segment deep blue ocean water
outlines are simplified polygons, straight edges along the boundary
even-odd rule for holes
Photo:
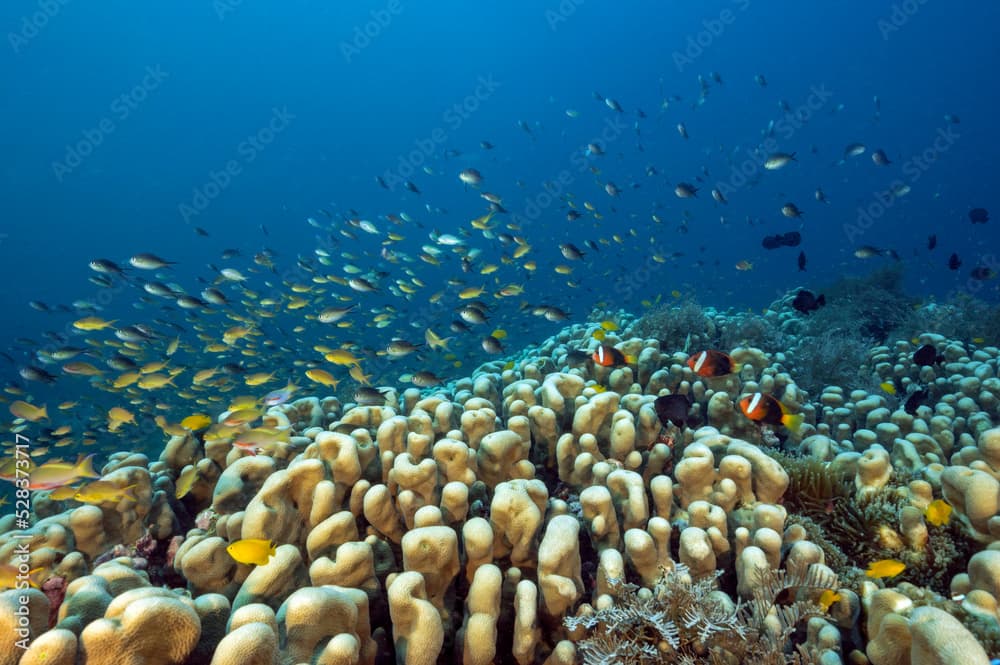
[[[183,313],[155,302],[134,309],[142,292],[131,286],[105,290],[89,283],[88,261],[102,257],[125,265],[129,256],[149,251],[178,263],[164,278],[195,294],[217,275],[207,264],[253,267],[250,257],[266,248],[274,252],[279,274],[298,282],[309,277],[294,267],[299,255],[312,261],[328,233],[306,224],[307,217],[340,224],[352,214],[408,237],[393,247],[417,255],[432,230],[453,234],[487,211],[479,191],[497,193],[510,213],[496,219],[518,224],[540,269],[500,280],[525,284],[524,302],[561,306],[580,322],[599,300],[639,310],[641,299],[669,298],[673,290],[704,305],[760,309],[795,286],[819,288],[843,275],[862,275],[893,259],[855,259],[860,245],[894,249],[904,264],[909,292],[922,299],[966,292],[997,301],[997,280],[972,280],[968,272],[977,265],[998,266],[997,220],[973,226],[967,213],[976,206],[999,211],[995,194],[997,145],[994,29],[1000,8],[991,3],[898,2],[768,3],[752,0],[695,3],[647,1],[618,5],[587,0],[536,3],[286,2],[85,3],[5,2],[0,11],[5,102],[0,109],[3,142],[0,300],[5,322],[0,343],[16,362],[4,364],[4,378],[20,383],[15,368],[31,360],[29,339],[45,344],[44,331],[63,332],[82,313],[36,312],[28,300],[54,307],[82,299],[102,303],[101,316],[132,324],[155,317],[182,322]],[[455,256],[441,265],[409,264],[428,286],[413,302],[381,294],[358,302],[426,312],[426,296],[451,277],[496,288],[488,278],[462,274]],[[561,324],[507,314],[506,325],[526,332],[507,342],[509,349],[553,333]],[[585,264],[575,264],[576,289],[551,270],[567,240],[588,251]],[[798,162],[773,172],[762,169],[762,131],[774,121],[773,150],[796,153]],[[327,273],[338,273],[340,251],[379,250],[381,237],[339,238]],[[565,222],[566,203],[549,195],[594,203],[602,217]],[[793,230],[803,234],[800,248],[763,250],[762,236]],[[478,192],[459,183],[457,172],[472,167],[486,178]],[[350,263],[400,276],[400,269],[361,255]],[[681,181],[699,187],[698,198],[678,199],[672,189]],[[880,205],[879,194],[901,183],[910,192]],[[866,153],[841,163],[845,145],[865,143]],[[469,243],[499,257],[499,245],[475,235]],[[382,216],[405,211],[415,222],[393,227]],[[785,219],[779,209],[791,201],[804,212],[801,219]],[[601,140],[605,155],[584,157],[582,147]],[[240,249],[243,258],[227,263],[219,260],[224,248]],[[893,163],[877,167],[869,157],[882,148]],[[270,294],[261,274],[252,277],[256,293]],[[596,252],[583,244],[620,235]],[[713,202],[711,188],[723,188],[729,204]],[[961,255],[961,270],[946,267],[951,252]],[[806,272],[796,270],[799,249],[809,258]],[[408,178],[423,192],[415,195],[400,184]],[[613,199],[603,189],[609,181],[622,191]],[[814,200],[816,187],[824,189],[829,205]],[[618,113],[594,94],[622,105]],[[649,257],[676,254],[664,264]],[[287,314],[286,328],[302,321]],[[744,259],[753,271],[734,269]]]

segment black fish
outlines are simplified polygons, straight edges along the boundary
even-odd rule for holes
[[[948,266],[950,270],[956,270],[963,264],[957,253],[952,253],[948,260]]]
[[[762,241],[762,246],[766,249],[776,249],[785,246],[791,247],[798,246],[801,241],[801,234],[795,230],[787,233],[770,236],[766,236]]]
[[[969,211],[969,218],[973,224],[979,223],[984,225],[989,219],[989,215],[987,210],[983,208],[975,208]]]
[[[804,251],[800,251],[800,253],[798,256],[798,271],[806,271],[806,266],[807,260]]]
[[[986,266],[978,266],[971,271],[970,275],[973,279],[980,280],[987,280],[993,278],[996,273]]]
[[[356,403],[361,406],[365,406],[380,405],[385,403],[389,390],[380,390],[375,388],[362,386],[357,389],[353,395]]]
[[[937,245],[937,238],[935,234],[929,235],[927,246],[928,250],[934,250]]]
[[[810,291],[804,289],[799,291],[792,302],[792,307],[803,314],[807,314],[820,308],[826,304],[825,295],[822,294],[817,297]]]
[[[388,185],[382,176],[375,176],[375,180],[378,185],[383,188],[387,190],[389,190],[390,189]]]
[[[421,194],[420,189],[411,181],[406,180],[404,185],[408,190],[416,194]]]
[[[910,395],[905,402],[904,407],[905,412],[911,415],[915,415],[918,409],[927,398],[929,395],[928,389],[919,389]]]
[[[914,352],[912,357],[915,364],[920,367],[943,363],[944,361],[944,356],[938,353],[936,347],[930,344],[925,344],[920,347]]]
[[[670,422],[677,427],[683,427],[687,424],[688,412],[692,404],[691,396],[683,394],[674,394],[658,397],[654,402],[654,408],[661,423],[665,428]]]

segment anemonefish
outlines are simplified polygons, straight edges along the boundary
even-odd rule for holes
[[[592,358],[595,363],[603,367],[613,367],[628,364],[630,361],[628,357],[619,350],[609,345],[601,345],[592,353]]]
[[[798,430],[802,423],[802,416],[798,414],[790,414],[784,405],[772,396],[761,393],[754,393],[741,399],[739,404],[742,412],[749,419],[760,424],[766,424],[774,426],[783,425],[793,432]]]
[[[698,375],[704,377],[717,377],[727,375],[736,371],[735,363],[729,355],[720,351],[714,350],[706,350],[699,353],[694,354],[689,357],[686,364]]]

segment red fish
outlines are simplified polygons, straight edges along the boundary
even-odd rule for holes
[[[699,353],[694,354],[689,357],[686,364],[697,374],[704,377],[715,377],[724,376],[736,372],[736,366],[733,360],[728,354],[715,350],[706,350]]]
[[[757,423],[775,426],[782,425],[794,432],[802,425],[802,416],[798,414],[792,414],[788,412],[787,408],[771,395],[760,393],[753,393],[740,400],[739,405],[742,412],[749,419]]]

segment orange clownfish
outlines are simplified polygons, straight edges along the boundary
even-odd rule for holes
[[[782,425],[794,432],[802,425],[802,416],[798,414],[792,414],[787,411],[786,407],[771,395],[760,393],[755,393],[742,398],[739,403],[742,413],[751,420],[757,423],[775,426]]]
[[[595,363],[603,367],[614,367],[624,365],[634,361],[617,349],[608,345],[601,345],[592,353],[592,358]]]
[[[686,362],[687,366],[700,376],[705,377],[718,377],[734,373],[736,369],[734,361],[728,354],[715,350],[707,350],[691,355]]]

